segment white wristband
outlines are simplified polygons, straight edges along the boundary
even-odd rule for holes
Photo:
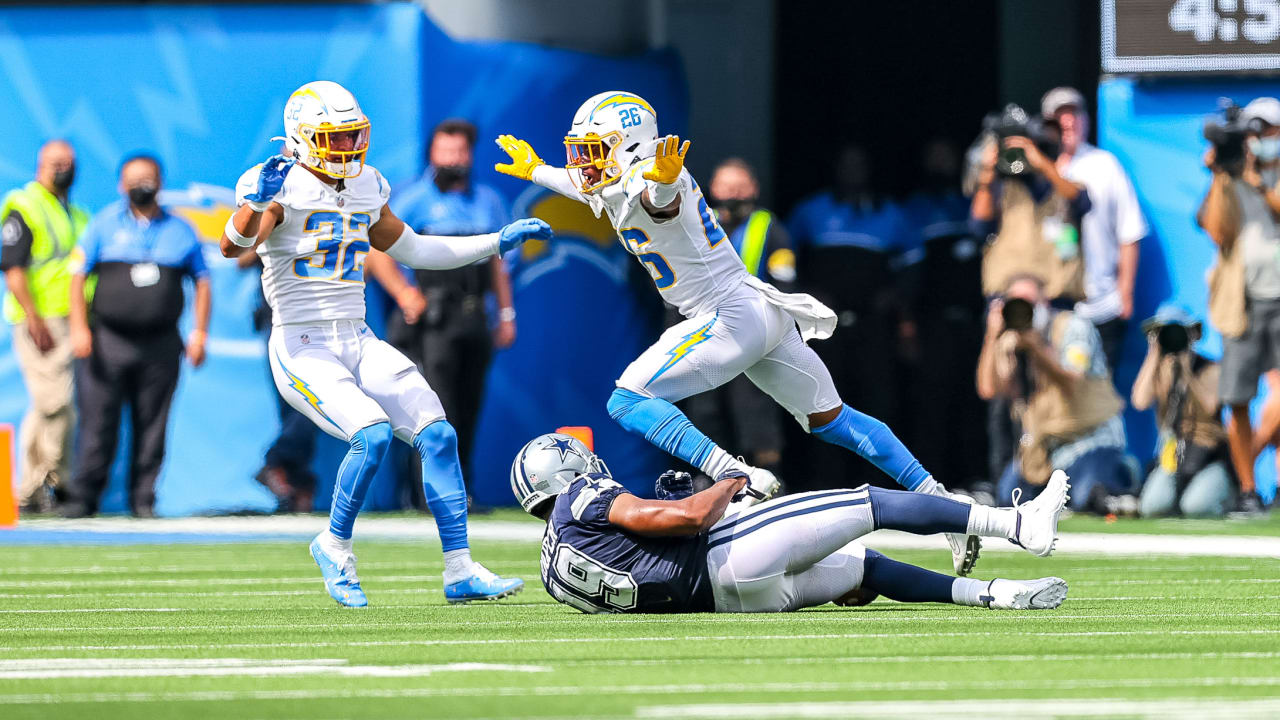
[[[678,196],[679,192],[679,178],[676,181],[668,184],[656,182],[650,186],[650,198],[655,208],[660,209],[665,208],[671,204]]]
[[[234,244],[240,247],[248,248],[253,246],[256,243],[257,237],[247,237],[241,234],[234,225],[234,213],[229,217],[224,229],[224,233],[229,240]]]

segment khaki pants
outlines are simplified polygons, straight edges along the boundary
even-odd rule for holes
[[[13,343],[29,396],[30,404],[19,431],[20,503],[38,501],[42,487],[60,487],[68,481],[74,421],[72,356],[69,338],[69,325],[66,318],[46,318],[45,322],[56,344],[48,353],[41,354],[31,339],[24,322],[12,327]]]

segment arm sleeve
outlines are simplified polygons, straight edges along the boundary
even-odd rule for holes
[[[565,168],[542,165],[534,169],[531,179],[538,185],[552,190],[566,197],[586,203],[586,200],[573,182]]]
[[[465,266],[498,252],[500,242],[499,233],[472,236],[446,237],[417,234],[405,223],[404,231],[385,253],[395,260],[414,269],[441,270],[452,269]]]
[[[3,224],[0,228],[0,272],[17,267],[26,267],[30,264],[33,235],[22,214],[14,209],[4,220]]]

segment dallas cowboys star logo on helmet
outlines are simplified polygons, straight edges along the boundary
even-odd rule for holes
[[[557,450],[560,454],[560,459],[563,463],[570,455],[574,455],[586,459],[584,455],[573,445],[572,439],[568,438],[553,438],[547,448],[548,450],[552,449]]]

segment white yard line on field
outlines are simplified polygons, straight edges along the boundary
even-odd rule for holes
[[[534,665],[471,663],[393,665],[348,665],[344,659],[309,659],[305,660],[224,658],[189,659],[185,658],[111,658],[107,659],[49,658],[49,659],[0,660],[0,680],[92,678],[209,677],[242,676],[260,677],[329,674],[358,677],[424,677],[440,672],[514,672],[527,673],[550,672],[550,667]]]
[[[169,535],[245,536],[251,539],[309,539],[327,526],[327,519],[320,516],[299,516],[170,518],[142,520],[127,518],[95,518],[76,520],[49,518],[24,521],[19,528],[58,533],[142,534]],[[1059,538],[1057,552],[1063,554],[1154,555],[1280,558],[1280,537],[1232,535],[1172,535],[1113,533],[1066,533]],[[432,541],[438,539],[434,524],[424,518],[392,518],[369,517],[361,519],[359,537],[366,540]],[[541,540],[544,527],[538,523],[476,519],[469,524],[469,536],[474,540],[519,541],[535,542]],[[892,531],[878,531],[863,538],[864,544],[877,549],[937,549],[945,546],[939,536],[918,536]],[[999,540],[988,540],[983,552],[1023,552],[1019,548]]]
[[[509,684],[489,686],[388,689],[354,688],[153,692],[113,693],[58,693],[0,695],[0,704],[47,704],[123,702],[225,701],[248,700],[288,701],[303,699],[336,698],[481,697],[597,696],[606,693],[612,695],[657,695],[684,696],[713,693],[746,694],[801,694],[838,692],[1009,691],[1095,690],[1099,688],[1125,688],[1130,689],[1173,688],[1280,687],[1280,677],[1202,677],[1039,679],[865,681],[688,683],[636,684],[536,685],[516,688]]]
[[[1236,719],[1241,718],[1274,718],[1280,715],[1280,699],[1269,698],[1250,700],[1229,698],[1147,699],[1142,700],[1054,698],[1044,699],[932,700],[772,703],[729,703],[662,705],[636,708],[638,718],[686,718],[707,719],[726,718],[733,720],[744,718],[868,718],[973,717],[998,718],[1059,717],[1114,717],[1163,719],[1174,718]]]
[[[87,644],[7,646],[13,650],[32,652],[128,651],[161,650],[198,650],[203,649],[234,650],[276,648],[307,648],[476,646],[531,644],[588,644],[669,643],[675,641],[714,642],[729,642],[743,645],[755,642],[781,642],[811,640],[848,640],[914,638],[989,638],[989,629],[969,632],[931,632],[909,633],[897,632],[814,634],[687,636],[607,637],[471,639],[437,639],[341,641],[237,643],[214,642],[147,644]],[[1280,629],[1206,630],[1181,630],[1154,629],[1150,630],[1086,631],[1004,631],[1000,637],[1049,637],[1070,638],[1093,637],[1156,636],[1280,636]]]

